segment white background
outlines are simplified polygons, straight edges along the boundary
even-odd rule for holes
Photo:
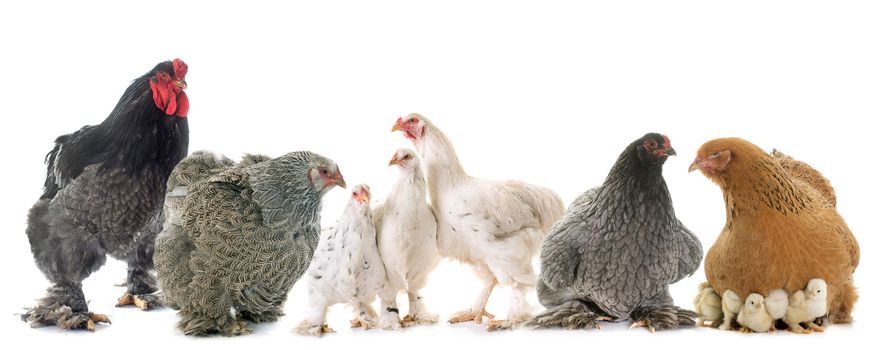
[[[348,2],[330,1],[291,4],[206,2],[3,2],[0,6],[0,95],[4,124],[2,184],[4,189],[0,320],[5,342],[25,342],[42,347],[153,348],[176,345],[197,348],[285,346],[460,347],[600,347],[608,345],[740,348],[767,346],[837,347],[874,339],[886,320],[885,127],[889,89],[889,12],[884,1],[740,1],[618,1],[605,3],[553,1]],[[822,170],[838,191],[839,209],[862,246],[862,260],[855,278],[861,292],[854,325],[830,327],[825,334],[808,336],[782,334],[747,336],[707,329],[691,329],[653,334],[612,324],[603,332],[536,331],[522,330],[489,334],[474,324],[433,326],[397,332],[349,330],[347,310],[334,307],[329,322],[340,333],[318,340],[291,334],[306,303],[304,283],[296,284],[286,305],[287,316],[274,324],[255,327],[254,335],[238,338],[190,339],[177,333],[173,310],[144,312],[112,306],[124,289],[112,285],[125,279],[125,264],[112,260],[83,284],[92,311],[108,314],[115,324],[100,326],[96,333],[30,328],[15,316],[41,296],[48,283],[35,267],[24,232],[26,212],[41,192],[44,170],[42,159],[56,136],[104,120],[129,82],[161,61],[179,56],[189,64],[191,150],[209,149],[237,158],[246,151],[277,156],[292,150],[309,149],[337,160],[349,184],[369,183],[376,201],[385,198],[397,170],[385,167],[395,148],[411,146],[401,135],[388,132],[397,117],[414,111],[424,114],[450,136],[468,173],[479,177],[521,180],[555,189],[567,204],[584,189],[600,184],[619,152],[631,141],[652,130],[669,135],[679,155],[668,161],[663,171],[672,192],[677,214],[709,248],[725,222],[721,191],[698,173],[685,173],[698,146],[712,137],[741,136],[767,149],[775,147]],[[424,294],[431,310],[446,316],[470,306],[481,286],[466,266],[444,261],[434,273]],[[702,272],[671,287],[676,303],[689,308]],[[324,223],[334,222],[341,212],[348,192],[334,188],[325,200]],[[505,317],[507,294],[499,288],[491,298],[490,311]]]

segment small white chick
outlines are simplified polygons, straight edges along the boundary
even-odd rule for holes
[[[773,320],[783,319],[785,317],[787,309],[789,303],[788,294],[784,289],[777,289],[770,292],[765,300],[766,309]]]
[[[347,303],[353,307],[355,314],[352,327],[371,328],[375,326],[377,315],[371,304],[385,287],[386,281],[386,269],[382,262],[376,242],[376,234],[369,205],[370,195],[368,186],[363,184],[353,187],[352,196],[334,230],[323,231],[311,263],[307,271],[309,305],[304,320],[300,322],[295,330],[297,334],[318,336],[335,332],[326,325],[326,316],[328,307],[338,303]]]
[[[758,332],[757,333],[767,332],[773,329],[773,325],[774,321],[768,313],[765,306],[765,300],[762,295],[755,293],[751,293],[747,297],[745,302],[738,315],[737,320],[742,327],[740,333]]]
[[[723,321],[719,328],[722,330],[732,330],[733,328],[732,324],[736,315],[739,313],[742,306],[742,301],[736,293],[730,290],[726,290],[723,294],[722,303],[722,312],[724,316]]]
[[[812,331],[823,332],[823,327],[816,325],[814,320],[827,314],[827,285],[825,281],[821,279],[813,279],[809,281],[805,290],[797,291],[791,295],[784,320],[789,325],[789,330],[795,333],[811,333]],[[807,328],[800,326],[803,322]]]
[[[716,327],[723,318],[722,304],[722,300],[709,283],[705,281],[699,284],[699,292],[693,301],[698,318],[697,323],[698,326],[705,326],[705,321],[710,322],[710,327]]]

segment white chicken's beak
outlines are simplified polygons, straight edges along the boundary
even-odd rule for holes
[[[391,131],[394,132],[398,131],[403,130],[403,122],[401,118],[399,118],[393,126]]]
[[[397,154],[395,155],[393,155],[388,164],[390,165],[388,166],[397,165],[401,165],[401,159],[398,158]]]

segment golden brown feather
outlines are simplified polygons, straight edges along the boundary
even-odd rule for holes
[[[690,170],[699,170],[722,188],[726,205],[726,225],[717,240],[707,253],[705,267],[707,279],[719,294],[730,288],[743,298],[752,293],[762,294],[775,289],[798,290],[805,288],[808,281],[814,278],[824,279],[829,284],[830,320],[835,323],[851,323],[851,310],[857,298],[852,276],[858,263],[859,253],[857,241],[836,209],[836,201],[828,181],[810,166],[783,155],[771,156],[755,145],[739,138],[714,139],[702,145]]]

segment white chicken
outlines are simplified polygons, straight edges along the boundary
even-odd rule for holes
[[[750,293],[747,297],[745,302],[738,315],[737,320],[742,327],[740,333],[748,333],[752,331],[759,333],[772,331],[774,322],[772,318],[768,313],[765,306],[765,299],[761,294],[755,293]]]
[[[695,307],[695,311],[698,315],[697,326],[705,326],[705,321],[710,322],[710,326],[714,327],[718,326],[723,317],[722,306],[722,301],[718,294],[714,290],[707,281],[700,283],[699,286],[699,293],[694,299],[693,303]]]
[[[723,293],[722,302],[723,321],[719,328],[722,330],[733,330],[733,322],[740,311],[742,306],[742,302],[739,296],[731,290],[727,290]]]
[[[400,169],[400,175],[384,203],[372,211],[380,254],[388,275],[387,288],[380,294],[381,308],[380,328],[391,329],[418,324],[430,324],[438,322],[438,315],[427,312],[419,292],[426,284],[428,276],[439,262],[436,237],[437,224],[436,219],[426,199],[426,182],[416,154],[408,149],[399,149],[389,162],[390,166],[397,165]],[[400,321],[396,301],[399,290],[408,292],[409,310],[404,319]]]
[[[438,246],[440,255],[469,264],[484,282],[483,290],[472,307],[451,317],[449,323],[474,321],[480,324],[485,316],[489,317],[488,330],[507,329],[521,325],[530,318],[531,310],[526,298],[527,290],[536,285],[536,275],[532,266],[532,259],[538,255],[543,240],[553,224],[564,212],[564,204],[553,191],[516,181],[494,181],[475,178],[466,174],[449,139],[424,116],[411,114],[397,120],[392,131],[401,131],[416,146],[427,177],[431,205],[438,221]],[[500,283],[513,289],[507,320],[494,320],[485,308],[493,288]]]
[[[818,318],[827,314],[827,285],[825,281],[821,279],[813,279],[808,282],[806,289],[797,291],[791,295],[784,320],[788,326],[790,331],[797,333],[811,333],[812,331],[823,332],[823,327],[817,325],[813,322]],[[807,328],[802,328],[801,323],[805,324]]]
[[[353,187],[352,196],[334,230],[327,230],[323,232],[307,272],[309,305],[304,319],[295,330],[297,334],[318,336],[334,332],[326,323],[327,307],[339,303],[348,303],[354,308],[355,318],[352,322],[352,327],[373,328],[376,322],[377,315],[370,304],[385,287],[386,281],[386,270],[379,255],[376,240],[376,234],[369,205],[370,195],[368,186],[363,184]]]

